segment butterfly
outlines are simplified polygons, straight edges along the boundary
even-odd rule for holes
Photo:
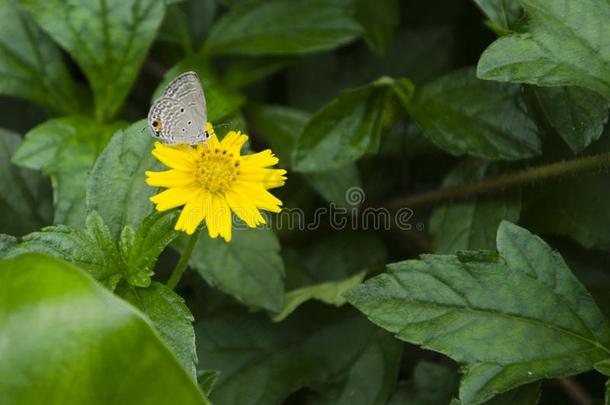
[[[148,123],[153,137],[157,139],[164,144],[188,144],[192,145],[205,142],[210,138],[210,134],[206,132],[207,114],[206,102],[202,86],[196,72],[189,71],[178,76],[168,85],[162,96],[153,103],[148,114]]]

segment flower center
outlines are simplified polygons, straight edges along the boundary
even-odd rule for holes
[[[213,193],[224,193],[229,189],[239,174],[239,161],[230,153],[223,149],[216,149],[212,151],[208,150],[202,152],[197,167],[197,181],[199,185]]]

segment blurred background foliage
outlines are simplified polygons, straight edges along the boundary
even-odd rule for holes
[[[385,264],[430,252],[451,253],[466,249],[494,249],[497,226],[503,218],[543,234],[561,252],[607,314],[610,309],[608,267],[610,178],[606,172],[430,207],[414,206],[410,230],[335,230],[324,224],[312,230],[289,229],[276,223],[276,229],[236,231],[232,243],[201,237],[189,264],[192,269],[177,288],[189,308],[158,282],[166,279],[186,241],[171,231],[172,218],[150,216],[152,190],[144,184],[144,170],[158,167],[150,153],[152,143],[143,120],[151,103],[177,74],[191,69],[197,72],[205,88],[209,118],[223,133],[230,128],[248,133],[252,151],[271,147],[289,173],[287,185],[276,192],[287,208],[301,208],[311,220],[314,211],[331,203],[354,210],[390,206],[395,198],[560,160],[608,151],[608,101],[585,87],[543,87],[479,80],[474,71],[482,52],[499,36],[525,30],[523,11],[516,1],[390,0],[124,0],[118,1],[4,0],[0,1],[0,233],[0,249],[9,258],[20,252],[46,252],[85,267],[98,279],[144,311],[200,384],[215,404],[343,404],[446,404],[457,395],[458,366],[446,357],[399,341],[344,303],[341,293],[383,269]],[[541,403],[570,402],[565,380],[545,381]],[[589,372],[569,381],[595,398],[603,398],[602,377]],[[501,403],[535,403],[540,394],[536,384],[497,401]],[[163,330],[164,316],[181,315],[182,328]],[[356,186],[364,190],[364,200],[355,205],[345,194]],[[125,237],[131,250],[121,257]],[[196,321],[192,334],[189,309]]]

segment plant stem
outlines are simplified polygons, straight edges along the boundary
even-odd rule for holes
[[[181,279],[185,271],[187,266],[193,250],[199,237],[200,231],[196,230],[189,238],[186,246],[167,283],[168,287],[173,290],[177,285]]]
[[[545,180],[557,179],[562,177],[594,171],[600,171],[610,168],[610,152],[598,155],[579,158],[531,168],[503,175],[488,178],[478,181],[460,184],[406,197],[400,197],[390,201],[386,206],[391,209],[398,209],[402,207],[413,208],[419,206],[436,204],[450,200],[457,200],[483,194],[495,192],[507,189],[521,187]]]

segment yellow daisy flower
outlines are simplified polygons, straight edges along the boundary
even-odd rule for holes
[[[204,220],[211,238],[215,238],[219,235],[227,241],[231,239],[232,211],[251,228],[266,222],[258,209],[274,212],[280,212],[282,202],[266,190],[284,185],[286,171],[282,169],[269,169],[279,162],[270,150],[248,155],[240,155],[240,150],[249,137],[239,132],[230,131],[220,142],[209,122],[206,129],[211,136],[207,143],[192,147],[188,145],[164,145],[157,142],[151,154],[171,169],[159,172],[146,171],[146,183],[151,186],[168,188],[151,198],[158,212],[184,206],[175,226],[176,230],[192,234]]]

